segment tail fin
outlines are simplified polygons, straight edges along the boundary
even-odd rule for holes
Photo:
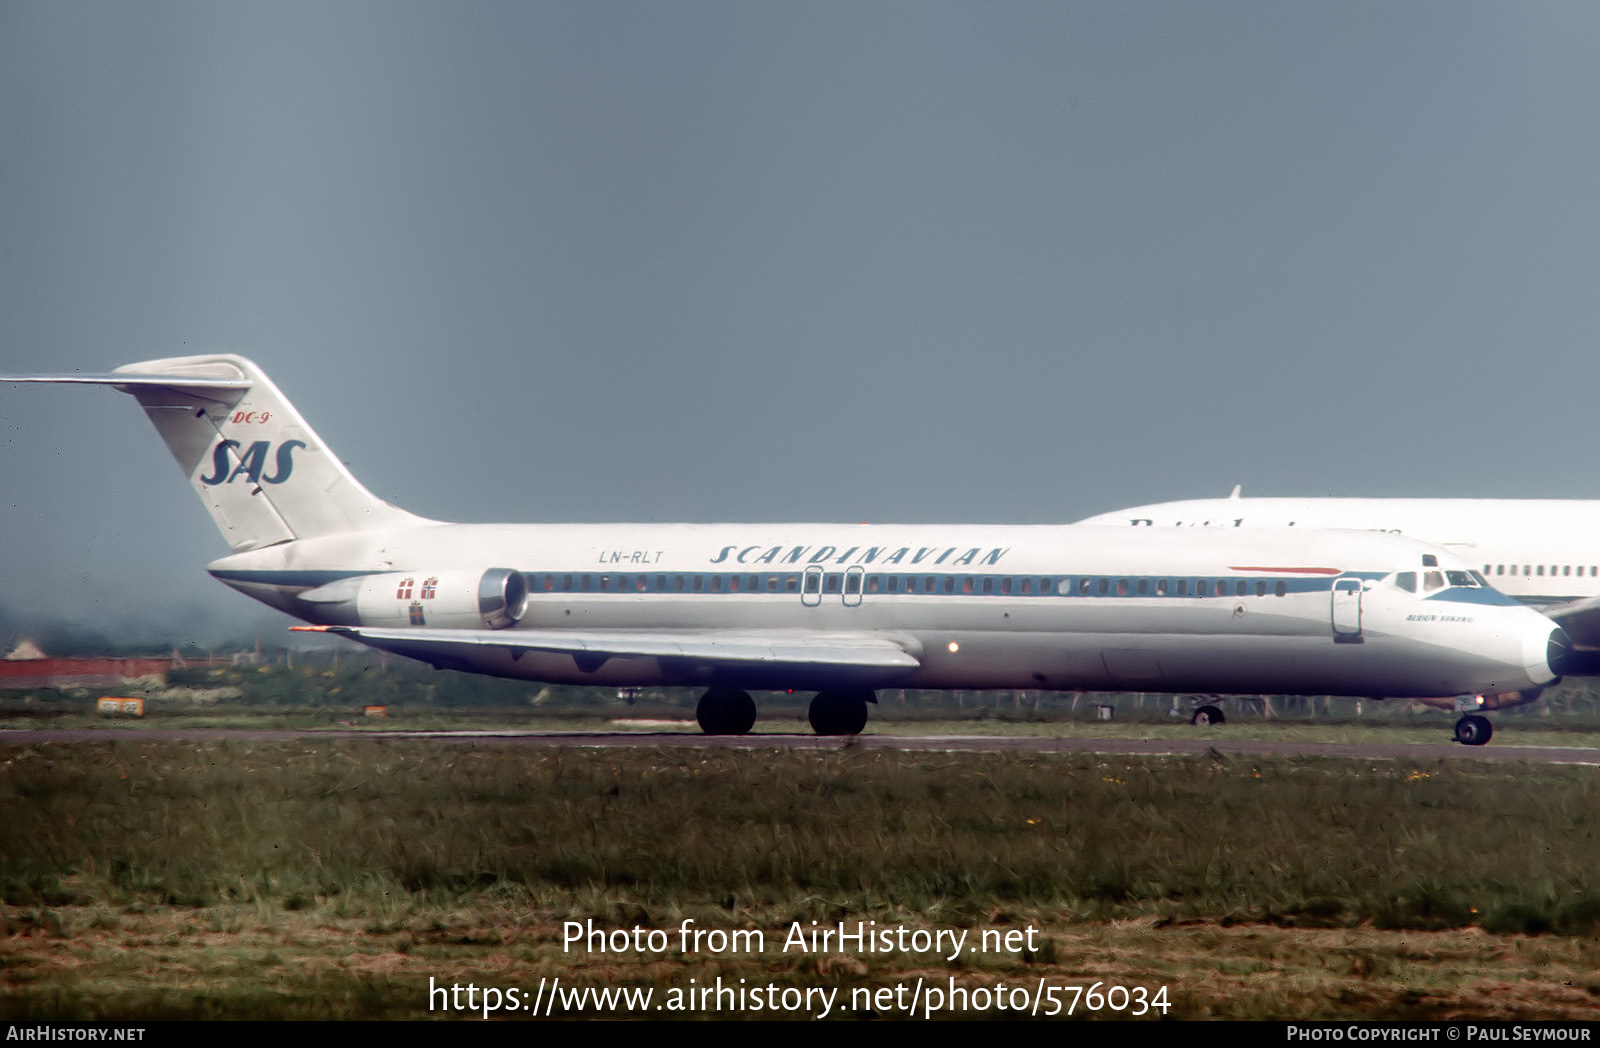
[[[207,355],[155,360],[125,366],[107,374],[31,376],[6,381],[94,384],[109,385],[138,399],[234,552],[244,551],[295,539],[418,523],[422,520],[381,500],[361,486],[254,362],[235,355]]]

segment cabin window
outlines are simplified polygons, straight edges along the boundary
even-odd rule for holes
[[[1138,582],[1138,593],[1141,595],[1147,595],[1149,592],[1150,584],[1148,579],[1140,579]]]
[[[1197,580],[1195,586],[1195,594],[1200,597],[1205,597],[1209,595],[1209,580]]]
[[[1169,584],[1169,580],[1165,579],[1161,579],[1156,581],[1156,594],[1159,596],[1164,596],[1168,594]]]
[[[1176,584],[1176,595],[1185,597],[1188,593],[1188,580],[1184,579],[1179,579]]]
[[[1276,596],[1281,597],[1285,596],[1287,592],[1287,586],[1285,580],[1278,580],[1275,585],[1274,591]]]
[[[1265,580],[1257,580],[1255,584],[1255,595],[1259,597],[1265,596],[1267,588],[1267,584]]]
[[[1098,594],[1103,595],[1107,594],[1109,590],[1110,579],[1105,578],[1098,579],[1096,587]]]

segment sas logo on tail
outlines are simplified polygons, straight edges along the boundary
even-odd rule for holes
[[[307,447],[306,442],[299,440],[286,441],[278,445],[273,461],[274,471],[269,475],[263,476],[272,444],[268,441],[255,441],[241,452],[241,442],[234,440],[225,440],[214,446],[211,475],[199,477],[200,482],[209,486],[232,482],[242,475],[252,484],[281,484],[290,477],[294,466],[292,456],[294,449]],[[230,463],[230,450],[237,456],[237,464]]]

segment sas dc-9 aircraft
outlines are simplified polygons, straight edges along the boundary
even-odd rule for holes
[[[757,717],[751,689],[814,690],[810,722],[820,734],[857,734],[880,688],[1117,690],[1435,698],[1476,709],[1481,696],[1533,692],[1564,673],[1570,647],[1561,628],[1492,588],[1472,566],[1446,551],[1395,535],[1296,528],[1212,531],[1115,527],[798,524],[454,524],[420,518],[380,500],[361,486],[256,365],[236,355],[210,355],[148,361],[97,375],[32,376],[11,381],[108,385],[133,396],[143,407],[233,551],[207,566],[215,579],[313,626],[440,667],[547,682],[610,686],[688,685],[704,688],[696,718],[708,734],[745,734]],[[1489,721],[1469,715],[1463,742],[1487,742]]]

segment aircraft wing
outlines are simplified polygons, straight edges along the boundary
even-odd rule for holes
[[[610,658],[654,658],[685,661],[720,667],[821,667],[875,671],[913,671],[922,664],[904,643],[873,635],[820,631],[710,631],[472,630],[425,628],[382,628],[355,626],[296,626],[292,630],[330,633],[349,637],[381,647],[446,653],[460,647],[502,648],[516,656],[524,652],[569,654],[585,669],[597,668]]]
[[[1558,623],[1564,629],[1575,646],[1580,649],[1600,650],[1600,597],[1590,597],[1561,604],[1538,607],[1540,611]]]

